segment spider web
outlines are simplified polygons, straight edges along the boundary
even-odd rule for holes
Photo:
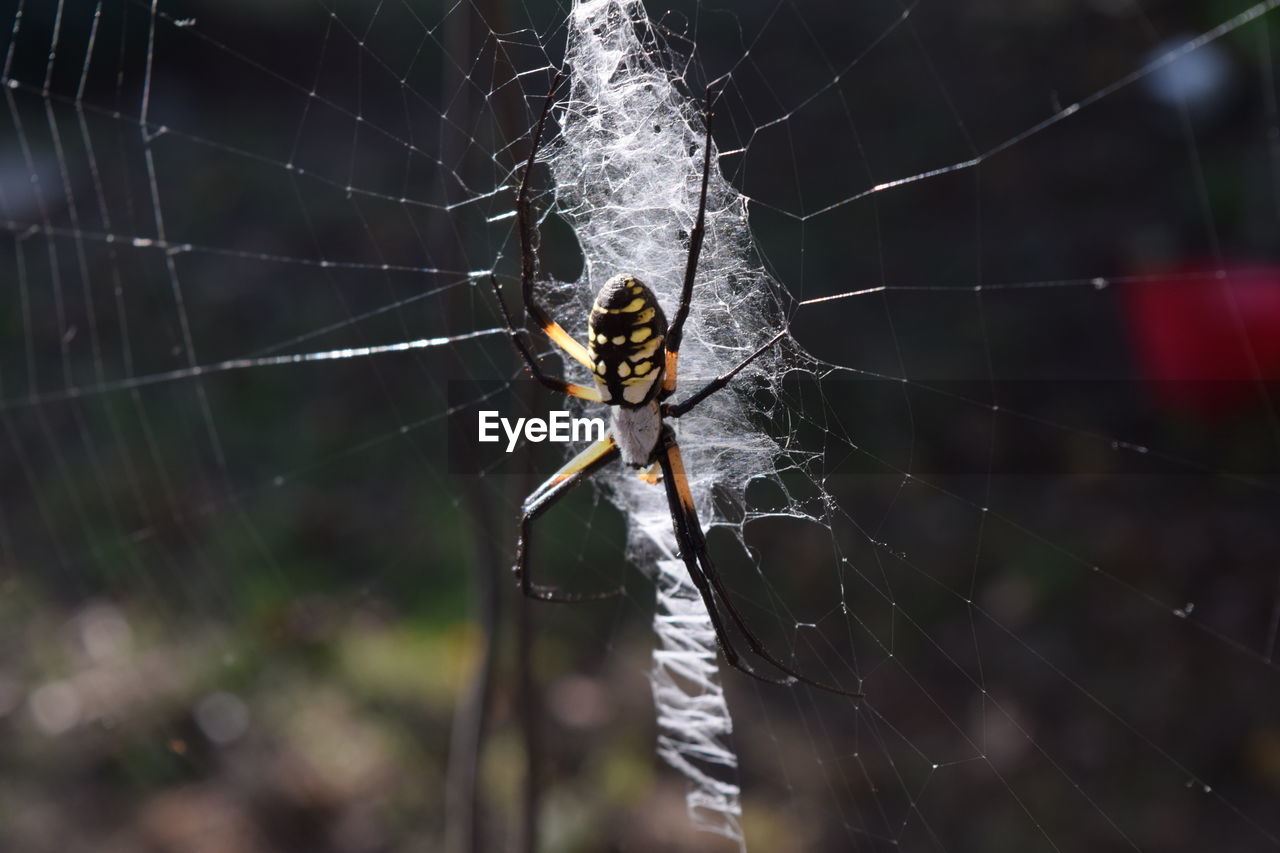
[[[249,5],[61,2],[17,5],[2,50],[6,132],[0,140],[0,413],[6,449],[0,456],[0,747],[11,770],[0,797],[0,846],[15,849],[391,850],[514,846],[523,798],[511,780],[532,759],[543,847],[796,850],[1269,849],[1280,847],[1275,464],[1280,127],[1273,48],[1277,3],[870,3],[851,12],[791,1],[752,9],[598,1],[574,4],[307,2]],[[616,469],[538,522],[538,581],[588,590],[627,583],[615,603],[520,610],[534,629],[516,627],[503,602],[518,502],[560,462],[560,449],[527,445],[513,457],[470,442],[479,408],[527,416],[568,405],[526,384],[502,332],[487,273],[518,290],[514,197],[531,127],[556,69],[568,71],[534,175],[543,298],[579,340],[596,286],[624,268],[654,287],[670,317],[677,299],[701,177],[704,92],[716,92],[707,236],[680,366],[685,394],[787,328],[787,338],[678,425],[681,446],[714,558],[740,609],[776,655],[817,680],[867,692],[865,701],[760,683],[718,666],[713,634],[675,550],[664,493]]]

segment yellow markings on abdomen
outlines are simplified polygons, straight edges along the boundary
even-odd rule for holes
[[[609,314],[629,313],[640,312],[645,306],[647,301],[642,297],[637,297],[626,305],[620,308],[613,308],[605,309]]]
[[[653,398],[662,371],[661,350],[667,327],[665,317],[652,291],[632,275],[619,275],[610,279],[600,291],[591,312],[589,323],[589,352],[595,375],[604,402],[631,407],[645,404]]]
[[[628,347],[630,354],[627,358],[634,362],[649,359],[654,355],[664,339],[659,337],[657,338],[650,338],[647,342],[639,344],[632,345]]]

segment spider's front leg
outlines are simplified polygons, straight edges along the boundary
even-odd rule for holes
[[[804,675],[781,660],[769,650],[751,628],[733,603],[711,559],[701,527],[683,463],[674,433],[665,426],[655,454],[661,465],[676,538],[680,553],[691,579],[700,593],[716,634],[720,648],[730,666],[758,680],[784,686],[799,682],[821,690],[853,698],[862,698],[864,694],[821,682]],[[723,608],[744,639],[753,654],[788,677],[781,679],[766,676],[751,668],[741,657],[733,645],[720,616],[719,607]]]
[[[555,504],[560,498],[618,456],[619,450],[611,437],[607,436],[591,445],[572,459],[533,492],[523,503],[519,523],[519,535],[513,569],[523,594],[528,597],[546,601],[564,603],[604,599],[624,592],[622,587],[599,593],[562,593],[554,588],[533,584],[528,569],[531,535],[533,522]]]

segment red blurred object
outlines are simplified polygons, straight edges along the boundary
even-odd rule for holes
[[[1154,382],[1159,400],[1171,408],[1205,417],[1224,417],[1257,405],[1267,391],[1259,382],[1280,380],[1280,268],[1262,266],[1214,267],[1187,263],[1144,275],[1124,287],[1129,331],[1144,379]]]

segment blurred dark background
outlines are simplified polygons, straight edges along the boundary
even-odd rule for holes
[[[625,582],[624,598],[574,607],[527,605],[508,576],[518,503],[559,461],[545,446],[515,461],[459,458],[476,405],[456,397],[458,383],[517,378],[517,359],[498,335],[400,355],[190,375],[192,365],[460,334],[499,324],[481,272],[494,266],[513,284],[512,174],[564,43],[567,8],[556,3],[191,2],[67,3],[0,8],[5,91],[0,154],[0,849],[19,851],[389,851],[538,848],[551,851],[734,849],[688,827],[684,780],[656,760],[650,688],[652,584],[624,559],[624,518],[584,490],[542,522],[538,569],[545,581],[589,590]],[[1280,680],[1277,676],[1280,317],[1280,127],[1275,14],[1242,1],[986,0],[964,3],[650,5],[657,56],[678,63],[689,95],[727,74],[713,127],[723,170],[747,197],[760,256],[796,301],[884,286],[882,292],[792,308],[796,341],[840,371],[789,377],[773,430],[807,454],[830,499],[793,473],[781,480],[817,522],[769,517],[709,537],[719,565],[753,625],[809,673],[866,690],[865,704],[726,676],[748,842],[753,850],[1269,850],[1280,846]],[[581,271],[571,232],[552,217],[543,230],[543,271],[569,281]],[[518,382],[503,406],[539,414],[553,404]],[[751,509],[777,508],[779,489],[762,482],[748,492]],[[1224,24],[1224,34],[1171,63],[1157,59]],[[870,187],[969,163],[870,194]]]

